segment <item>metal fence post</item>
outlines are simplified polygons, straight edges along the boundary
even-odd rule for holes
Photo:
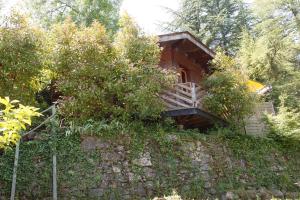
[[[10,200],[14,200],[15,199],[16,189],[17,175],[17,171],[19,156],[19,148],[21,140],[19,140],[16,145],[15,155],[14,159],[13,174],[12,180],[11,193]],[[53,167],[52,171],[53,173],[53,178],[52,182],[53,186],[53,199],[56,200],[57,200],[57,167],[56,169],[57,164],[56,149],[56,144],[54,144],[52,161]],[[49,120],[53,119],[56,113],[56,109],[54,104],[53,106],[52,106],[41,112],[42,113],[44,113],[50,110],[51,108],[52,113],[53,114],[37,126],[31,130],[26,133],[20,135],[22,136],[22,137],[33,132],[34,131],[40,128],[40,127],[50,121]],[[53,121],[51,122],[52,128],[51,126],[51,131],[55,138],[55,131],[54,127],[55,125]]]
[[[16,145],[15,156],[14,161],[13,176],[11,191],[11,195],[10,200],[14,200],[15,196],[16,188],[16,182],[17,174],[17,170],[19,155],[19,149],[20,141],[18,141]]]
[[[56,155],[54,152],[53,157],[53,200],[57,200],[57,179],[55,178],[57,178],[56,163],[57,165]]]
[[[52,159],[53,163],[52,161],[53,166],[52,167],[52,173],[53,177],[52,181],[53,185],[53,200],[57,200],[57,167],[56,169],[57,165],[56,148],[56,143],[54,143],[53,155]],[[55,125],[53,121],[54,118],[53,118],[51,124],[52,125],[51,128],[52,133],[55,138],[56,136],[54,135],[55,133],[54,127]],[[52,116],[54,116],[56,113],[56,109],[54,104],[52,107]]]

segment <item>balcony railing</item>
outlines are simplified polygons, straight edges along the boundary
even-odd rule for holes
[[[180,83],[173,85],[173,87],[167,90],[166,90],[160,95],[162,99],[163,99],[166,106],[167,110],[172,110],[186,108],[198,108],[203,109],[203,105],[202,102],[203,98],[206,94],[205,90],[195,83],[189,82],[185,83]]]

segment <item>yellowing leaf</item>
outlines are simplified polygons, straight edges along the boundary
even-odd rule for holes
[[[2,111],[0,111],[1,115],[0,116],[0,149],[4,149],[7,148],[12,145],[15,145],[21,137],[20,133],[21,131],[26,129],[26,125],[31,125],[31,118],[35,116],[40,116],[41,114],[37,112],[38,109],[36,108],[19,104],[19,108],[15,108],[14,104],[18,103],[20,101],[15,100],[11,101],[8,97],[2,98],[0,96],[0,103],[4,105],[5,109]]]

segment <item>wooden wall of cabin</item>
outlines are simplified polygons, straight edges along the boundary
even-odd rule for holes
[[[203,78],[204,73],[205,73],[203,68],[200,64],[195,62],[193,58],[188,56],[189,55],[183,52],[179,49],[174,47],[171,46],[173,45],[165,45],[167,46],[163,46],[163,48],[161,56],[160,65],[162,68],[176,70],[180,76],[180,74],[181,68],[185,70],[187,74],[187,82],[193,82],[199,84]]]

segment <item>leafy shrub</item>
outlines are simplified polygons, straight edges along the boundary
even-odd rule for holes
[[[208,91],[208,95],[204,99],[204,106],[209,110],[216,114],[216,115],[221,116],[226,119],[233,124],[239,126],[243,125],[241,123],[244,117],[252,112],[252,108],[254,107],[256,98],[255,98],[254,94],[251,94],[246,84],[247,76],[237,67],[235,62],[233,59],[221,52],[218,52],[215,59],[213,60],[212,65],[216,71],[210,76],[205,79],[204,84]]]
[[[267,117],[267,121],[270,127],[271,133],[274,136],[280,137],[282,139],[289,139],[290,141],[297,140],[295,141],[300,141],[300,114],[297,110],[293,109],[289,109],[289,108],[285,106],[285,103],[287,96],[282,96],[280,97],[281,103],[278,112],[275,116],[269,115]]]
[[[35,94],[49,81],[47,71],[45,66],[47,66],[47,59],[46,54],[49,49],[47,47],[46,33],[40,29],[31,25],[28,21],[26,17],[18,14],[13,14],[13,15],[5,19],[3,23],[5,25],[0,27],[0,96],[9,96],[14,99],[18,99],[24,103],[33,105],[35,102]]]
[[[96,120],[111,119],[118,119],[122,121],[128,121],[136,119],[141,119],[154,118],[159,116],[163,107],[162,101],[158,98],[158,94],[163,87],[171,83],[172,75],[158,67],[160,53],[157,38],[145,36],[127,15],[121,21],[120,26],[120,30],[117,34],[114,41],[109,38],[103,26],[96,22],[89,27],[78,27],[72,22],[68,20],[61,24],[56,25],[53,29],[53,35],[55,45],[54,54],[54,64],[57,75],[57,86],[59,91],[63,94],[63,98],[61,102],[60,110],[65,117],[72,120],[83,121],[90,119]]]
[[[40,116],[40,115],[37,111],[38,109],[33,107],[25,106],[24,107],[21,103],[17,109],[14,104],[20,102],[16,100],[10,101],[9,97],[3,98],[0,97],[0,104],[4,105],[5,107],[4,109],[0,111],[0,150],[5,149],[11,146],[11,145],[15,145],[19,140],[21,136],[20,135],[20,131],[24,130],[26,129],[26,125],[31,125],[31,118],[35,116]]]

